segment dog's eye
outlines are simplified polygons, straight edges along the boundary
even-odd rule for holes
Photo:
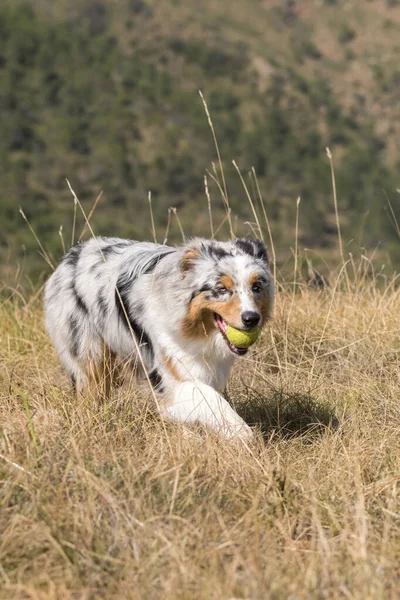
[[[252,289],[253,293],[261,293],[262,289],[262,287],[261,283],[255,283],[252,285]]]
[[[216,289],[218,293],[224,294],[225,293],[228,291],[226,287],[224,286],[218,286]]]

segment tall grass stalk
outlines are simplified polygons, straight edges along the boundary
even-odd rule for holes
[[[231,213],[228,196],[226,183],[224,171],[218,144],[217,139],[215,132],[214,127],[208,107],[207,103],[201,91],[199,89],[199,94],[202,101],[207,118],[209,126],[211,130],[217,154],[220,171],[222,179],[222,188],[219,182],[218,175],[214,165],[213,166],[215,174],[215,179],[219,188],[224,202],[226,206],[228,217],[228,221],[230,229],[231,238],[234,239],[235,235],[234,234],[233,227],[231,219]]]
[[[273,273],[275,282],[277,281],[276,274],[276,256],[274,243],[270,223],[267,214],[263,199],[254,167],[252,167],[252,172],[255,184],[257,189],[259,201],[261,206],[265,222],[267,227],[271,249],[273,265]]]
[[[209,219],[210,225],[211,239],[214,239],[214,230],[212,213],[211,204],[211,199],[208,184],[207,176],[205,174],[204,176],[204,184],[208,207]]]
[[[73,215],[73,219],[71,237],[71,247],[73,247],[75,243],[75,232],[76,228],[77,212],[77,203],[75,199],[74,200]]]
[[[87,230],[87,223],[90,223],[90,222],[97,207],[103,195],[103,191],[100,191],[100,192],[96,198],[94,203],[87,217],[87,222],[85,221],[84,225],[77,241],[81,241]]]
[[[247,187],[240,170],[234,159],[232,163],[236,170],[239,176],[247,197],[249,203],[257,225],[258,231],[258,236],[264,243],[264,238],[256,210],[250,194]]]
[[[53,271],[55,268],[43,246],[26,216],[22,208],[21,209],[20,207],[19,212],[22,216],[25,222],[26,222],[40,249],[43,257],[46,262],[50,267]]]
[[[171,207],[171,210],[176,220],[182,239],[183,243],[185,243],[186,237],[180,220],[177,209],[176,207]]]
[[[154,243],[157,243],[156,231],[155,228],[153,212],[152,207],[152,200],[151,191],[149,191],[148,194],[148,198],[149,208],[151,223],[151,229]]]

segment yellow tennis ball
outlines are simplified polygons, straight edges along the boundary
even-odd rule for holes
[[[228,325],[226,329],[226,335],[229,341],[234,345],[239,348],[247,348],[254,344],[260,336],[261,330],[260,328],[254,328],[250,330],[245,331],[239,330]]]

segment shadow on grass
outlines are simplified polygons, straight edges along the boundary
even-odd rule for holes
[[[250,426],[257,426],[265,439],[269,439],[274,432],[280,437],[286,439],[304,436],[311,442],[313,438],[320,436],[329,430],[333,431],[339,428],[339,420],[329,405],[325,405],[314,400],[310,393],[286,393],[281,390],[273,390],[269,395],[261,394],[249,388],[247,401],[234,408]]]

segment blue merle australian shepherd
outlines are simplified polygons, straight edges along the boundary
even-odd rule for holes
[[[146,376],[151,383],[162,415],[184,423],[201,423],[228,437],[251,438],[251,430],[222,396],[234,359],[248,351],[234,346],[225,335],[227,324],[242,330],[264,325],[270,317],[273,305],[274,289],[265,246],[259,241],[244,239],[226,242],[196,239],[176,248],[145,242],[98,237],[72,247],[47,283],[45,295],[47,329],[62,363],[77,390],[82,392],[101,373],[104,382],[105,364],[122,365],[132,365],[139,376]]]

